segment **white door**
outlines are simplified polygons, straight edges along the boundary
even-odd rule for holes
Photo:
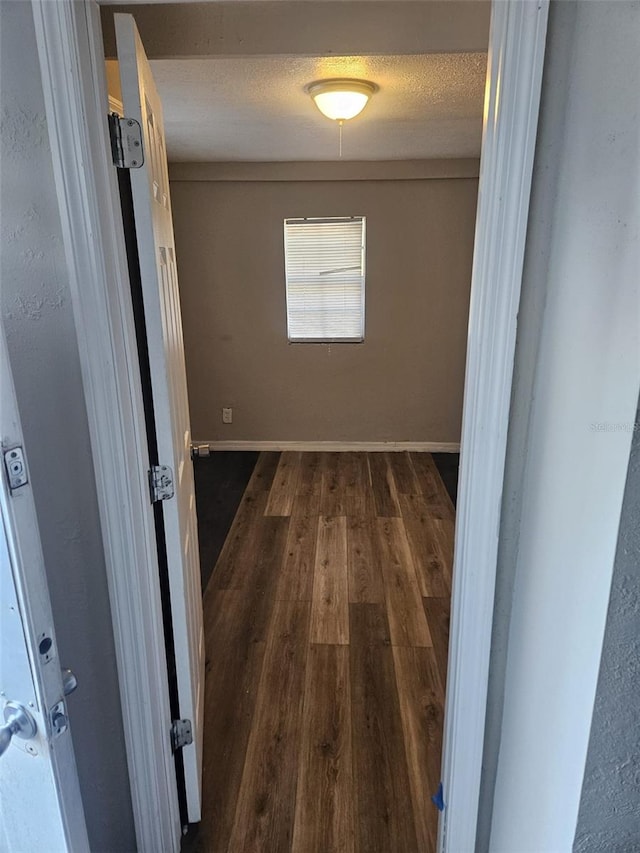
[[[163,123],[162,107],[133,17],[117,13],[115,20],[124,115],[139,122],[143,132],[144,166],[130,171],[151,374],[152,396],[160,464],[172,468],[175,496],[163,502],[163,507],[180,717],[191,721],[193,743],[182,748],[189,822],[200,821],[201,798],[204,684],[204,640],[193,470],[190,456],[191,440],[180,306]]]
[[[40,850],[52,853],[89,851],[89,847],[67,714],[60,660],[58,654],[38,526],[28,470],[27,453],[22,436],[3,328],[0,333],[0,434],[2,442],[0,468],[0,722],[3,727],[0,736],[0,850],[18,853]]]

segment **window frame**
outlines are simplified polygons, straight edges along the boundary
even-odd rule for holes
[[[306,344],[363,344],[365,340],[366,324],[365,301],[366,279],[366,215],[353,215],[351,216],[320,216],[298,217],[286,217],[283,222],[284,273],[287,332],[287,341],[289,345]],[[292,223],[302,223],[307,222],[321,224],[325,222],[335,224],[342,222],[349,223],[360,220],[362,226],[361,230],[362,238],[362,278],[360,306],[361,326],[362,330],[361,335],[349,337],[291,337],[289,318],[289,285],[287,271],[287,224]]]

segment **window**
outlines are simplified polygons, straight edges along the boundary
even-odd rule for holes
[[[321,218],[287,219],[284,223],[288,339],[292,342],[361,342],[364,338],[365,227],[365,217],[346,217],[342,218]]]

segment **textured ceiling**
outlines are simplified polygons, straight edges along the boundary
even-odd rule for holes
[[[381,87],[360,116],[344,125],[343,160],[393,160],[480,156],[486,57],[484,53],[443,54],[355,57],[260,57],[152,60],[151,66],[163,102],[169,157],[173,162],[329,160],[338,159],[338,127],[320,114],[303,87],[312,80],[336,76],[351,76],[372,80]]]

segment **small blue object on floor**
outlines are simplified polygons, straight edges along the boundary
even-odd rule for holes
[[[443,796],[443,786],[441,781],[440,783],[437,792],[430,798],[439,811],[443,811],[445,806]]]

